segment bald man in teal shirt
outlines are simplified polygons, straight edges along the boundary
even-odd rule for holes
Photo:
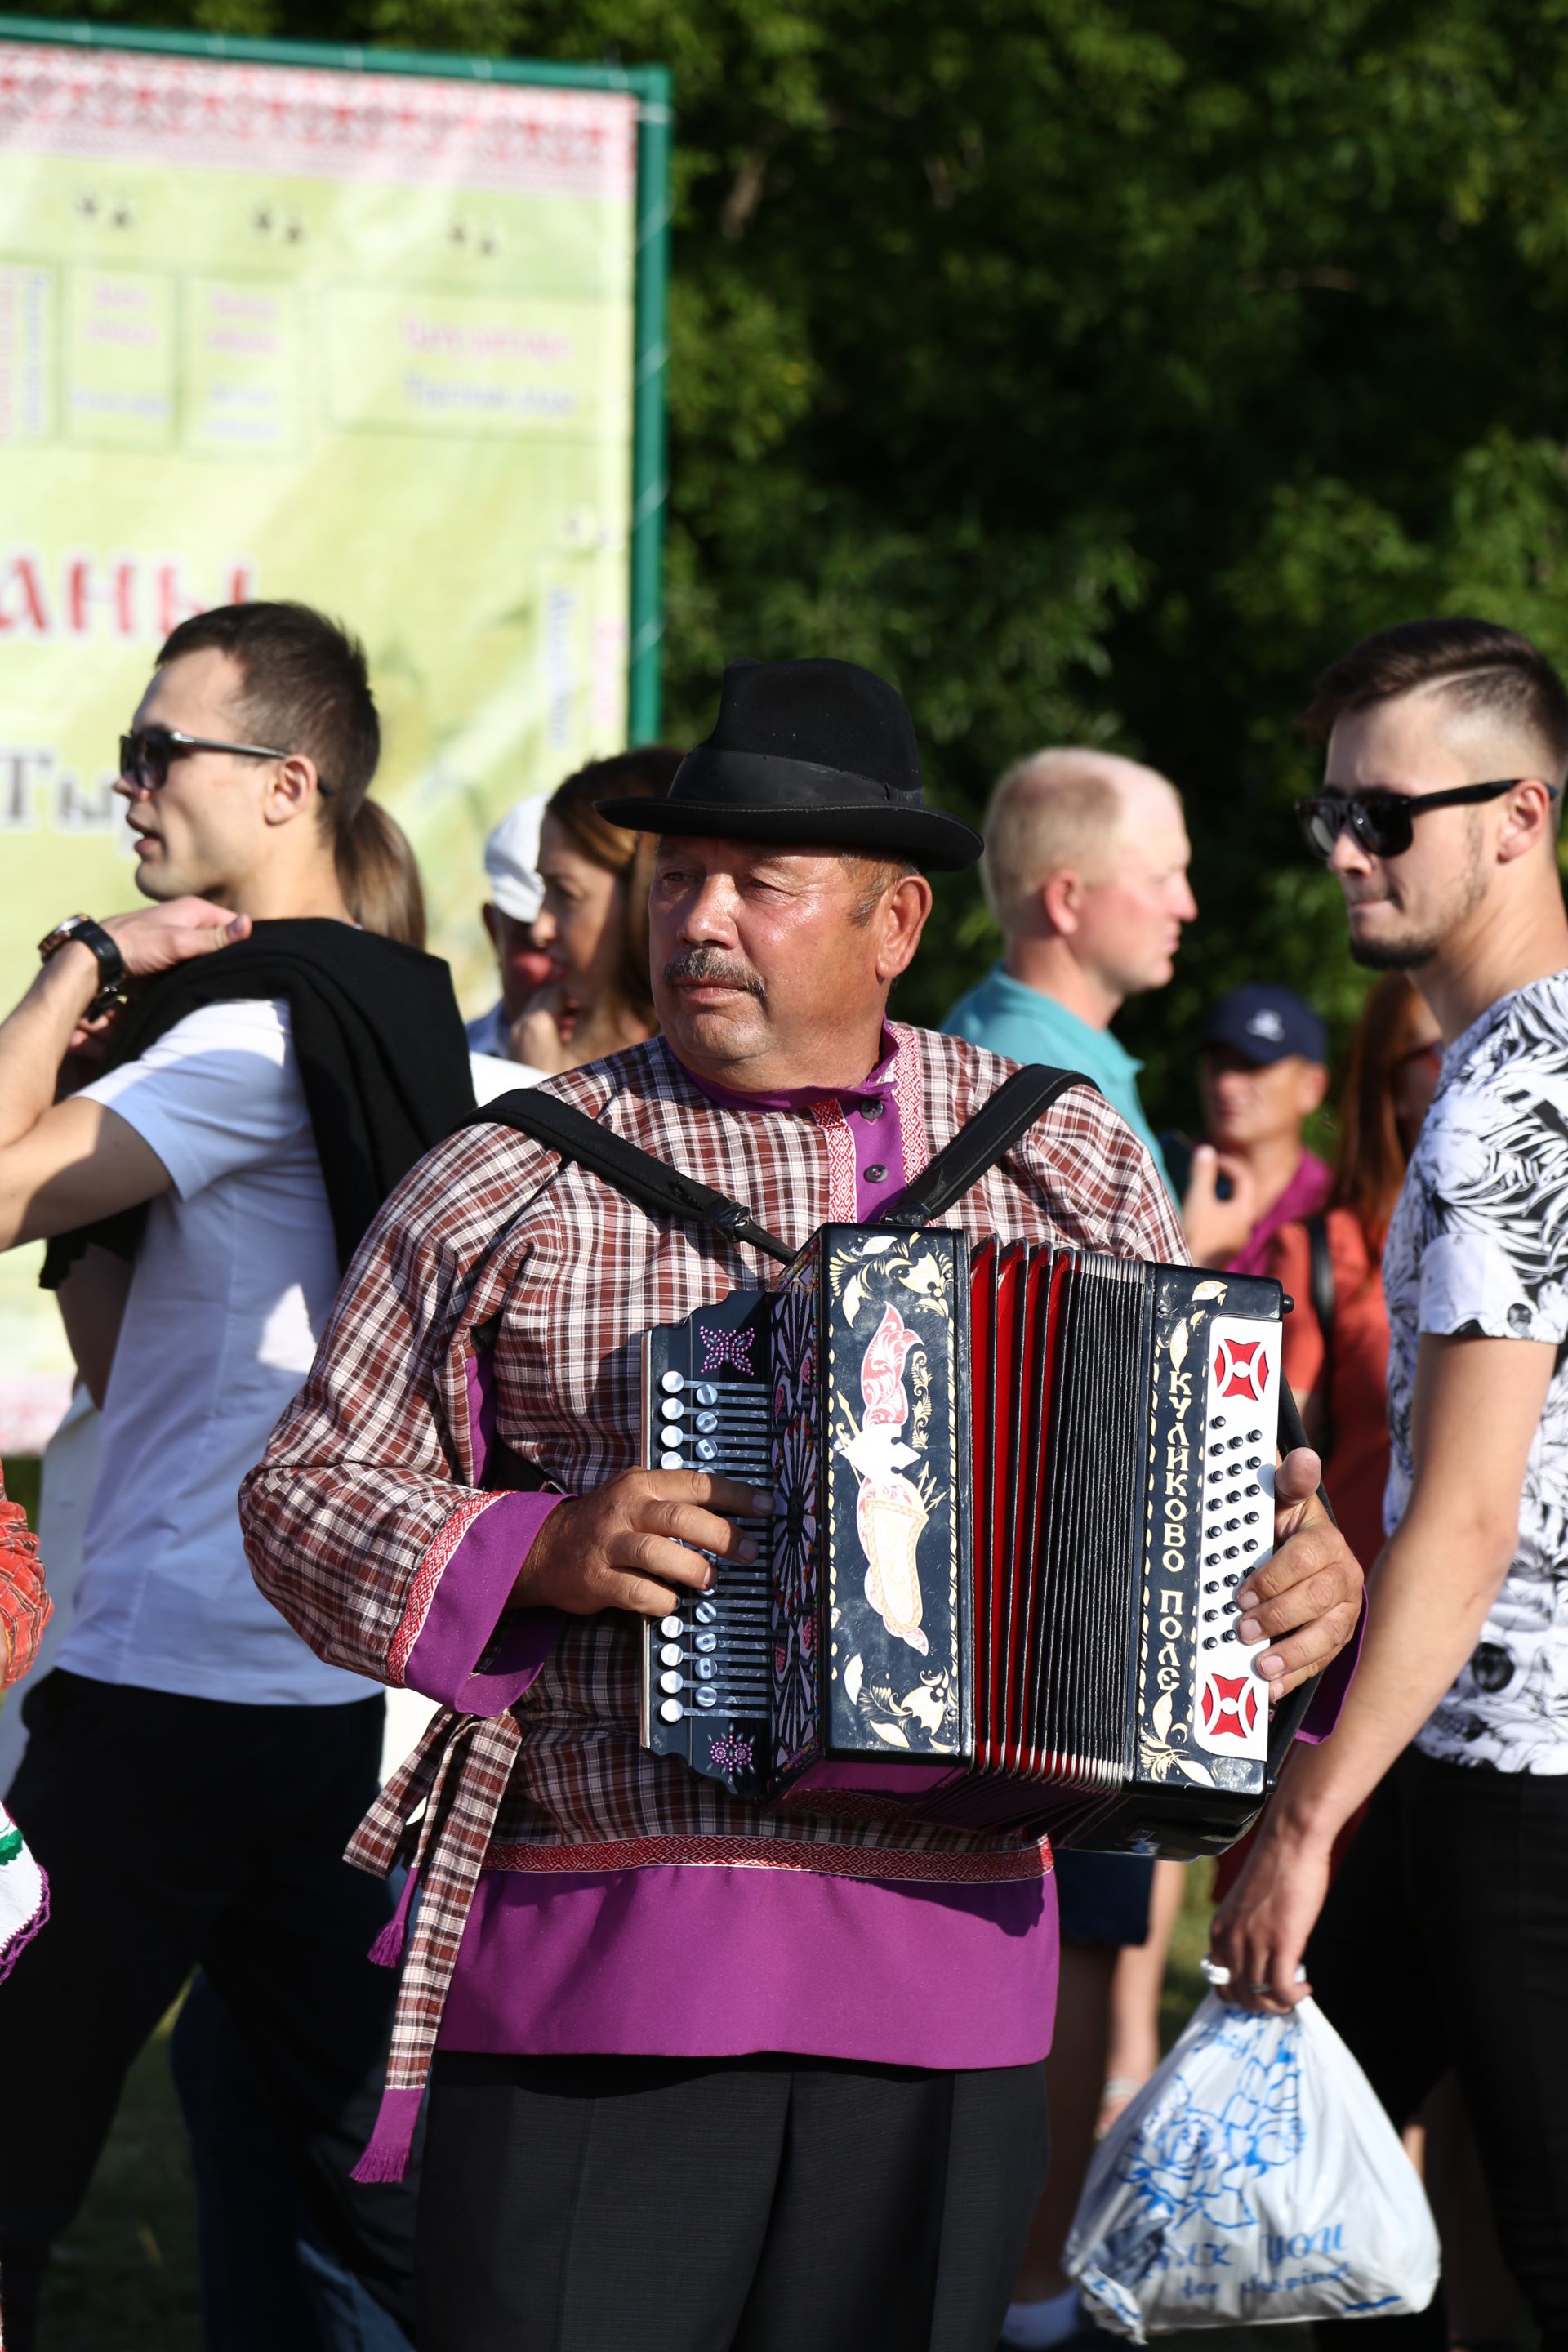
[[[1041,1062],[1084,1072],[1145,1143],[1168,1190],[1174,1191],[1137,1091],[1138,1064],[1109,1026],[1126,997],[1168,983],[1182,929],[1197,912],[1186,876],[1191,852],[1180,797],[1157,772],[1117,755],[1084,748],[1041,751],[1007,771],[997,785],[986,819],[983,875],[986,895],[1004,933],[1004,958],[948,1014],[945,1030],[1018,1062]]]

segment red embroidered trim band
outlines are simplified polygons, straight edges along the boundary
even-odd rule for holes
[[[490,1843],[482,1869],[568,1875],[664,1866],[749,1867],[799,1871],[870,1880],[960,1884],[994,1884],[1038,1879],[1054,1867],[1048,1843],[1001,1851],[959,1853],[909,1851],[809,1840],[700,1835],[659,1837],[580,1844]]]
[[[499,1492],[478,1496],[458,1507],[445,1520],[419,1564],[411,1587],[408,1601],[387,1654],[387,1681],[395,1686],[401,1686],[409,1657],[422,1630],[443,1573],[468,1530],[486,1509],[503,1497]]]

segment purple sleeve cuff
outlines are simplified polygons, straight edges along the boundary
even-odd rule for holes
[[[498,1717],[524,1694],[551,1654],[562,1630],[562,1612],[549,1608],[515,1610],[502,1621],[512,1585],[544,1519],[564,1495],[530,1491],[500,1494],[471,1520],[445,1565],[404,1671],[404,1685],[461,1713]],[[498,1633],[501,1634],[482,1672],[479,1663]]]
[[[1310,1744],[1319,1745],[1334,1731],[1359,1660],[1367,1620],[1367,1601],[1363,1593],[1361,1615],[1352,1639],[1323,1672],[1296,1738]]]

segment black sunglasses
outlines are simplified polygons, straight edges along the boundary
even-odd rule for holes
[[[1529,779],[1507,779],[1417,794],[1405,794],[1380,788],[1351,795],[1327,794],[1299,800],[1294,807],[1307,847],[1322,861],[1331,857],[1341,831],[1348,826],[1357,843],[1369,853],[1385,858],[1398,856],[1411,848],[1415,817],[1436,808],[1489,802]],[[1559,788],[1546,786],[1550,799],[1556,801]]]
[[[208,750],[257,759],[283,759],[291,755],[275,749],[195,737],[178,730],[156,727],[133,730],[120,737],[120,777],[141,790],[156,791],[166,782],[172,761],[193,751]],[[317,789],[324,797],[331,797],[331,788],[318,777]]]

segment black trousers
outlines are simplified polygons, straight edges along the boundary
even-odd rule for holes
[[[1318,2001],[1357,2058],[1396,2125],[1403,2127],[1450,2066],[1458,2075],[1479,2151],[1500,2242],[1540,2328],[1542,2352],[1568,2352],[1568,1780],[1437,1762],[1408,1750],[1377,1792],[1331,1891],[1306,1959]],[[1398,2329],[1405,2343],[1445,2340],[1437,2316],[1426,2323],[1356,2320],[1317,2330],[1320,2343],[1370,2350],[1369,2329]]]
[[[432,2080],[416,2256],[420,2352],[993,2352],[1047,2168],[1047,2126],[1043,2065],[952,2074],[773,2054],[719,2060],[605,2057],[538,2058],[439,2053]]]
[[[244,1706],[102,1684],[56,1668],[24,1700],[29,1743],[6,1802],[50,1877],[51,1917],[1,1992],[0,2273],[8,2352],[28,2352],[48,2246],[79,2211],[116,2111],[126,2070],[200,1963],[224,1998],[247,2048],[317,2227],[384,2306],[411,2326],[415,2186],[361,2188],[347,2178],[373,2126],[395,1982],[364,1956],[390,1911],[387,1889],[342,1862],[342,1848],[376,1791],[384,1708],[380,1696],[331,1706]]]

